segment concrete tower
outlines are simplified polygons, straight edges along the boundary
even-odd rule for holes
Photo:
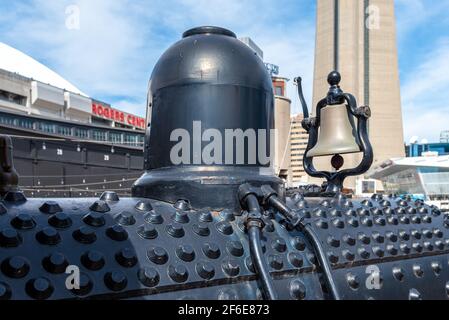
[[[393,157],[405,157],[401,107],[396,38],[396,26],[393,0],[317,0],[317,20],[313,102],[315,107],[317,102],[324,97],[328,90],[327,75],[332,70],[338,70],[342,76],[341,87],[347,92],[354,94],[358,101],[359,105],[370,105],[372,112],[372,117],[369,124],[369,132],[374,151],[374,165]],[[315,159],[315,163],[318,168],[330,170],[330,158],[324,157]],[[360,159],[360,155],[345,155],[345,167],[354,167]],[[361,177],[346,180],[345,187],[355,190],[358,181],[363,184]]]

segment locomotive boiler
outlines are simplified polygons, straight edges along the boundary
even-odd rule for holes
[[[155,66],[149,85],[147,111],[148,123],[144,154],[145,173],[133,185],[131,198],[120,198],[115,192],[104,192],[100,198],[27,199],[20,190],[12,159],[11,140],[5,136],[0,137],[0,195],[0,299],[337,299],[449,299],[449,220],[436,208],[419,201],[377,194],[368,199],[353,199],[340,192],[345,177],[363,173],[371,166],[373,154],[367,131],[370,107],[358,107],[354,98],[339,87],[340,75],[334,71],[329,76],[330,90],[317,107],[316,117],[310,118],[306,109],[303,124],[310,136],[304,162],[308,174],[328,180],[325,189],[292,193],[286,191],[282,182],[271,170],[269,158],[274,120],[272,83],[264,65],[251,49],[238,40],[233,32],[219,27],[200,27],[186,31],[181,39],[164,53]],[[359,167],[338,171],[343,165],[342,153],[362,152],[363,158]],[[313,165],[313,156],[332,155],[333,172],[318,172]]]

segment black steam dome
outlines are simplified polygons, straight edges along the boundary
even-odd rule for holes
[[[158,191],[163,181],[168,179],[172,182],[170,175],[177,181],[186,181],[189,185],[186,190],[191,191],[193,176],[197,176],[201,189],[205,188],[203,179],[207,176],[209,188],[219,181],[221,185],[232,169],[233,175],[241,169],[241,178],[231,183],[236,185],[249,175],[258,179],[260,169],[272,165],[259,155],[270,156],[270,131],[274,125],[274,103],[271,79],[261,59],[246,45],[237,39],[235,33],[223,28],[206,26],[191,29],[185,32],[182,39],[170,47],[161,57],[154,68],[149,85],[148,102],[148,117],[151,124],[148,129],[145,150],[145,167],[148,173],[136,182],[133,191],[135,196],[158,196],[170,201]],[[238,144],[238,139],[225,134],[231,130],[235,133],[244,132],[256,139],[244,138],[244,146]],[[211,151],[211,142],[217,143],[216,138],[221,141],[215,150]],[[271,176],[271,180],[278,184],[278,180]],[[260,131],[266,132],[264,136],[259,136]],[[185,148],[181,150],[180,145],[183,141]],[[266,181],[267,176],[262,176],[261,180]]]

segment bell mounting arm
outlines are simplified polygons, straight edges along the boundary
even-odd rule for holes
[[[327,181],[326,193],[332,195],[341,191],[343,187],[343,182],[347,177],[360,175],[368,171],[372,164],[373,160],[373,150],[369,140],[368,129],[368,120],[371,116],[371,112],[369,106],[362,106],[358,107],[355,97],[351,94],[343,92],[339,85],[341,80],[341,76],[338,72],[334,71],[328,75],[328,82],[330,86],[329,92],[325,98],[318,102],[316,109],[316,118],[304,117],[302,124],[303,128],[308,132],[309,136],[308,143],[304,156],[303,161],[305,172],[312,177],[321,178],[325,178]],[[337,171],[343,166],[344,162],[343,157],[338,154],[334,154],[331,161],[332,166],[336,169],[336,172],[324,171],[318,171],[313,164],[313,156],[308,156],[309,151],[317,144],[319,135],[319,128],[321,124],[321,112],[324,107],[331,106],[341,105],[346,103],[346,108],[349,115],[357,118],[357,127],[356,131],[357,143],[363,155],[362,160],[359,165],[354,168]],[[298,90],[303,109],[308,109],[303,98],[301,100],[302,92],[300,88],[300,81],[298,81]],[[308,111],[303,114],[308,114]]]

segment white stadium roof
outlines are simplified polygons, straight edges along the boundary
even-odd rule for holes
[[[449,156],[445,155],[446,156],[432,156],[418,157],[396,158],[391,159],[370,170],[367,175],[375,179],[380,179],[386,176],[408,169],[420,167],[435,168],[439,168],[443,170],[449,170]]]
[[[87,95],[82,92],[75,86],[52,70],[42,64],[31,57],[20,51],[9,46],[4,43],[0,42],[0,68],[20,75],[29,78],[75,93],[80,94],[87,97]]]

